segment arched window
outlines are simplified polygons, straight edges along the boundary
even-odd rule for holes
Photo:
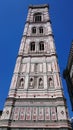
[[[39,44],[39,49],[40,51],[44,51],[44,42],[42,40]]]
[[[37,13],[35,14],[34,15],[34,22],[41,22],[42,21],[42,17],[41,13]]]
[[[35,35],[36,31],[36,27],[32,27],[32,33],[34,33]]]
[[[43,27],[39,27],[39,33],[41,33],[42,35],[43,31]]]
[[[42,88],[43,86],[43,79],[41,78],[39,78],[39,88]]]
[[[30,49],[31,51],[35,51],[35,42],[31,42],[30,45]]]
[[[21,78],[20,81],[19,88],[24,88],[24,78]]]
[[[48,79],[48,83],[49,87],[53,87],[53,82],[52,77],[49,77]]]
[[[33,88],[34,84],[34,78],[31,77],[29,81],[29,87],[32,88]]]

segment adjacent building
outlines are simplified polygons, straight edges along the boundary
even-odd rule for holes
[[[0,118],[1,120],[2,111],[0,111]]]
[[[72,128],[72,130],[73,130],[73,116],[70,120]]]
[[[67,66],[65,70],[64,71],[63,75],[66,81],[68,89],[69,94],[72,107],[72,111],[73,109],[73,40],[72,43],[69,55]]]
[[[51,23],[49,13],[49,5],[30,5],[29,8],[26,22],[19,50],[13,75],[8,96],[6,100],[1,118],[0,123],[0,130],[71,130],[71,126],[68,117],[68,112],[66,104],[66,101],[64,97],[61,80],[59,69],[57,56],[55,47],[55,43],[52,31]]]

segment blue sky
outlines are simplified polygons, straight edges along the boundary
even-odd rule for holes
[[[73,112],[71,110],[71,106],[68,94],[67,87],[62,75],[63,71],[64,70],[66,66],[70,48],[71,46],[71,42],[73,39],[73,0],[0,0],[0,110],[4,109],[3,108],[4,103],[8,94],[8,92],[11,80],[12,77],[18,51],[23,32],[27,14],[28,12],[28,6],[31,4],[44,4],[48,3],[50,6],[50,16],[52,23],[52,27],[54,35],[56,48],[58,56],[58,61],[59,63],[62,80],[64,91],[65,96],[67,100],[67,104],[69,112],[70,117],[72,117],[73,116]]]

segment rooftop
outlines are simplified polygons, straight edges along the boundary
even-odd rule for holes
[[[45,8],[45,7],[49,8],[49,4],[43,4],[39,5],[29,5],[29,8],[33,8],[31,9],[38,8]]]

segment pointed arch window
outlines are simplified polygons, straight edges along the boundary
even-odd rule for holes
[[[34,78],[32,76],[29,81],[29,88],[33,88],[34,86]]]
[[[34,15],[34,22],[41,22],[42,21],[42,17],[41,13],[37,13],[35,14]]]
[[[31,42],[30,45],[30,51],[35,51],[35,42]]]
[[[43,27],[39,27],[39,33],[41,33],[42,35],[43,31]]]
[[[48,80],[48,85],[49,87],[53,87],[53,81],[52,77],[49,77]]]
[[[39,49],[40,51],[44,51],[44,42],[42,40],[39,44]]]
[[[32,27],[32,33],[35,34],[36,32],[36,27]]]
[[[43,88],[43,80],[40,76],[39,81],[39,88]]]
[[[24,78],[22,78],[20,79],[19,88],[24,88]]]

